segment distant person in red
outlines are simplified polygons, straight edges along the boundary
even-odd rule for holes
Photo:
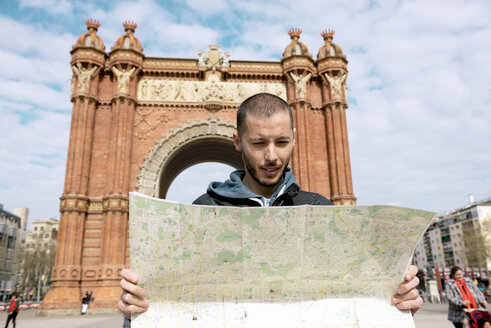
[[[5,326],[5,328],[7,328],[10,321],[12,318],[13,326],[15,328],[16,326],[16,317],[18,313],[19,309],[19,301],[17,293],[13,293],[11,297],[10,306],[9,304],[8,313],[8,317]]]

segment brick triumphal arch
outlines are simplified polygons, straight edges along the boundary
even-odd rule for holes
[[[241,157],[233,148],[232,136],[238,105],[249,96],[261,92],[273,93],[286,100],[292,107],[296,132],[296,143],[291,163],[297,180],[304,189],[321,193],[337,204],[354,204],[356,199],[353,195],[345,111],[347,107],[346,94],[347,61],[340,48],[332,42],[334,31],[322,31],[323,41],[315,61],[305,45],[299,41],[301,29],[290,29],[291,42],[286,45],[281,61],[272,62],[229,60],[229,54],[214,44],[198,52],[198,59],[162,58],[145,57],[140,41],[134,36],[136,23],[124,22],[125,32],[107,53],[102,39],[96,34],[100,24],[94,20],[86,20],[88,32],[79,37],[72,49],[71,67],[73,71],[71,100],[73,105],[65,183],[60,205],[61,216],[58,245],[51,287],[39,311],[47,313],[78,311],[84,291],[94,291],[95,302],[90,307],[104,311],[114,310],[120,294],[119,271],[129,265],[128,240],[128,192],[136,190],[157,197],[164,197],[173,179],[184,169],[199,162],[217,161],[241,168]]]

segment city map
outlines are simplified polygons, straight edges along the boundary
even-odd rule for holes
[[[400,311],[390,304],[390,300],[408,267],[415,245],[432,220],[435,213],[413,209],[391,206],[313,206],[249,208],[185,205],[130,192],[130,207],[129,222],[131,267],[139,276],[139,285],[144,288],[146,297],[150,302],[149,310],[143,314],[133,314],[132,327],[272,327],[415,327],[409,311]]]

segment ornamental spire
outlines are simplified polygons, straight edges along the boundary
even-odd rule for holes
[[[321,35],[325,41],[328,41],[329,37],[330,38],[332,39],[335,33],[335,30],[331,29],[326,29],[321,32]]]
[[[89,31],[93,30],[94,32],[97,31],[101,24],[98,20],[90,18],[85,21],[85,22]]]
[[[303,31],[299,28],[293,27],[288,32],[292,40],[298,40],[302,32]]]
[[[135,22],[131,21],[125,21],[124,20],[123,25],[125,29],[125,32],[129,32],[134,33],[134,32],[138,25]]]

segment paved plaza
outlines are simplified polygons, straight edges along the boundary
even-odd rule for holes
[[[85,315],[58,317],[44,317],[36,316],[34,308],[26,310],[22,310],[18,316],[17,324],[16,328],[107,328],[121,328],[123,320],[121,315],[91,315],[89,310],[89,314]],[[422,309],[415,316],[416,328],[452,328],[453,326],[447,319],[447,304],[425,303]],[[4,325],[7,315],[5,311],[0,313],[0,327]]]

